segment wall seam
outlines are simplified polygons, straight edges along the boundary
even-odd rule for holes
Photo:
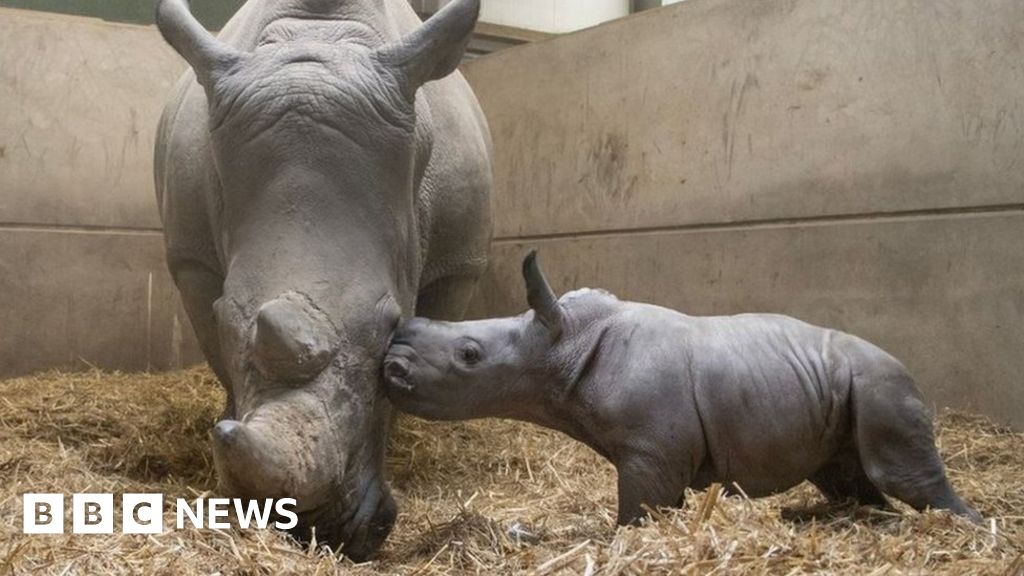
[[[36,224],[4,223],[0,222],[0,232],[19,232],[52,233],[85,234],[124,235],[147,236],[162,235],[164,231],[160,228],[138,227],[83,225],[48,224],[46,225]]]
[[[1024,203],[1016,203],[965,208],[961,207],[884,212],[863,213],[723,222],[713,222],[673,225],[566,232],[495,236],[492,243],[513,243],[527,241],[598,238],[612,236],[632,236],[698,232],[733,231],[871,223],[945,219],[961,217],[981,217],[1011,214],[1024,214]]]

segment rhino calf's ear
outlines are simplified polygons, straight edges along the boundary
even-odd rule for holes
[[[562,332],[564,316],[563,311],[553,291],[540,268],[537,258],[537,250],[532,250],[525,258],[523,264],[523,274],[527,290],[527,299],[530,306],[534,311],[537,317],[548,329],[556,339]]]
[[[431,17],[418,29],[395,42],[387,44],[375,52],[380,63],[398,73],[406,96],[412,99],[419,87],[430,81],[443,78],[455,71],[461,60],[470,39],[480,12],[480,0],[453,0]]]

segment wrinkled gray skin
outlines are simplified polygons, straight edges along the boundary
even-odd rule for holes
[[[168,263],[207,359],[230,395],[225,416],[213,431],[214,456],[222,492],[245,498],[297,498],[301,538],[315,528],[318,542],[340,545],[351,558],[363,559],[382,543],[395,519],[395,505],[381,476],[390,409],[382,394],[380,366],[389,336],[401,314],[460,319],[477,278],[485,268],[490,232],[490,142],[484,118],[467,84],[456,70],[479,12],[479,0],[456,0],[423,25],[405,0],[249,0],[215,40],[193,19],[184,0],[160,0],[156,19],[163,36],[193,68],[179,82],[161,121],[156,149],[156,186],[164,225]]]
[[[885,493],[919,509],[944,508],[979,522],[980,516],[953,492],[934,444],[931,420],[921,396],[903,365],[884,351],[854,336],[816,327],[785,316],[751,314],[727,317],[691,317],[657,306],[621,301],[606,292],[587,289],[571,292],[556,300],[531,254],[523,265],[532,311],[513,318],[453,323],[414,318],[399,326],[384,364],[389,394],[397,408],[426,418],[450,420],[490,417],[519,419],[561,431],[593,448],[618,468],[619,524],[634,523],[644,515],[643,504],[653,507],[680,505],[684,487],[703,489],[715,481],[729,487],[735,482],[752,498],[777,493],[808,479],[831,501],[855,500],[863,504],[886,506]]]

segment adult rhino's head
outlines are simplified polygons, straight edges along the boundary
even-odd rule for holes
[[[395,517],[395,505],[381,476],[389,408],[381,393],[379,368],[388,336],[403,311],[413,308],[421,263],[413,191],[417,175],[416,92],[424,83],[450,74],[459,63],[479,11],[479,0],[455,0],[416,30],[397,41],[385,42],[374,28],[355,22],[284,15],[266,25],[251,53],[237,50],[208,33],[190,14],[186,0],[160,0],[156,22],[165,38],[191,66],[206,95],[210,149],[193,153],[212,154],[216,171],[208,176],[219,193],[206,200],[225,273],[222,295],[214,305],[223,375],[230,381],[234,412],[213,430],[214,455],[222,491],[248,498],[295,497],[298,502],[300,535],[314,532],[318,541],[340,546],[355,559],[371,554],[387,535]]]

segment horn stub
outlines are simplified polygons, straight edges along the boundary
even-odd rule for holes
[[[282,297],[264,304],[258,312],[253,346],[253,357],[257,366],[265,376],[276,380],[296,382],[309,381],[323,371],[338,351],[332,335],[334,331],[327,321],[317,316],[300,300],[288,297]]]

